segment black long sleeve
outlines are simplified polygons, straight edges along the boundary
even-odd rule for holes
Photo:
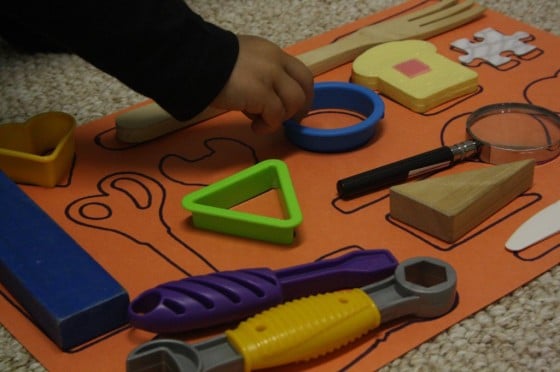
[[[9,41],[17,41],[19,32],[32,35],[57,45],[61,48],[78,55],[101,70],[115,77],[134,90],[151,98],[177,119],[182,120],[189,119],[207,107],[224,86],[236,62],[238,53],[238,41],[234,34],[206,22],[186,5],[183,0],[31,0],[0,0],[0,33]]]

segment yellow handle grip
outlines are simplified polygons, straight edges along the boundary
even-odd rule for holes
[[[307,360],[323,355],[343,346],[376,327],[380,324],[380,313],[376,306],[366,293],[359,289],[350,289],[308,297],[292,301],[275,307],[259,314],[243,322],[234,330],[226,331],[227,338],[232,346],[243,356],[246,371],[277,366],[294,362]]]

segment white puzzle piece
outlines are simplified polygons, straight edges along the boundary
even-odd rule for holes
[[[464,38],[452,42],[450,46],[463,51],[467,54],[459,57],[459,61],[464,64],[469,64],[476,59],[481,59],[491,64],[496,67],[507,63],[511,61],[510,57],[501,54],[505,52],[510,52],[518,56],[524,55],[537,48],[535,46],[521,41],[530,37],[527,32],[519,31],[511,35],[507,36],[491,28],[486,28],[474,34],[474,36],[479,42],[473,42],[468,39]]]

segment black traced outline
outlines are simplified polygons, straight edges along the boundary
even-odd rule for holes
[[[531,249],[527,248],[521,251],[515,252],[513,253],[515,257],[516,257],[522,261],[528,262],[532,262],[542,258],[546,256],[556,250],[560,248],[560,243],[559,243],[552,246],[543,252],[537,255],[528,257],[524,257],[521,252],[525,252]]]
[[[529,97],[529,92],[530,90],[533,86],[538,84],[543,81],[551,79],[560,79],[560,69],[558,69],[553,75],[545,76],[537,79],[531,82],[524,88],[523,92],[523,96],[526,101],[527,102],[531,104],[539,105],[539,104],[532,101]],[[560,112],[557,112],[557,114],[560,114]]]
[[[93,219],[84,215],[83,210],[85,207],[93,205],[101,205],[108,211],[108,215],[100,219],[105,219],[110,217],[112,213],[111,206],[103,203],[96,202],[86,202],[91,199],[96,200],[101,197],[106,197],[109,193],[104,190],[104,185],[107,180],[114,178],[109,184],[110,187],[128,194],[126,191],[115,187],[116,182],[124,180],[130,181],[135,183],[145,190],[149,200],[146,206],[142,206],[136,201],[132,195],[129,196],[136,206],[136,208],[141,210],[149,208],[153,197],[149,188],[139,181],[136,177],[147,179],[159,187],[162,199],[161,205],[157,206],[159,219],[167,234],[179,244],[209,267],[211,270],[218,271],[218,269],[212,264],[201,254],[180,239],[172,232],[170,227],[166,222],[163,216],[163,210],[166,198],[166,191],[162,184],[154,178],[137,172],[117,172],[106,175],[98,181],[97,186],[98,194],[86,196],[75,200],[68,204],[65,209],[65,214],[68,219],[79,225],[100,230],[112,232],[125,237],[130,240],[139,245],[147,246],[152,251],[186,276],[191,276],[188,270],[181,267],[149,242],[143,242],[125,232],[115,229],[99,226],[93,223],[87,223],[74,218],[71,211],[77,204],[77,214],[85,220],[91,220]]]
[[[189,163],[195,163],[204,159],[212,157],[217,152],[210,144],[214,141],[230,141],[248,149],[251,155],[254,165],[260,161],[255,149],[253,147],[242,141],[237,139],[226,137],[212,137],[204,140],[203,145],[208,151],[204,154],[191,159],[181,155],[175,154],[166,154],[160,159],[158,167],[161,174],[167,179],[175,183],[185,186],[207,186],[208,184],[184,182],[173,177],[165,171],[165,163],[170,159],[177,159]]]
[[[382,333],[375,338],[370,346],[363,352],[341,369],[338,371],[347,371],[354,366],[371,353],[381,344],[388,341],[389,337],[393,334],[414,324],[431,321],[449,314],[457,308],[460,302],[459,293],[456,293],[455,301],[451,309],[447,313],[435,318],[407,317],[404,322],[397,320],[392,322],[385,326]]]

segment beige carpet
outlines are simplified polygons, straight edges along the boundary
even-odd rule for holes
[[[560,371],[560,265],[482,311],[454,326],[449,330],[390,364],[383,370],[500,371]],[[96,70],[75,56],[63,55],[19,55],[0,41],[0,122],[21,121],[43,111],[61,110],[73,114],[81,124],[146,99],[113,79]],[[260,35],[285,46],[292,44],[372,13],[403,2],[399,0],[362,0],[358,1],[334,0],[228,0],[194,0],[188,2],[207,19],[237,32]],[[560,36],[560,4],[558,0],[480,0],[491,8]],[[10,334],[5,328],[0,327],[0,371],[45,370]]]

